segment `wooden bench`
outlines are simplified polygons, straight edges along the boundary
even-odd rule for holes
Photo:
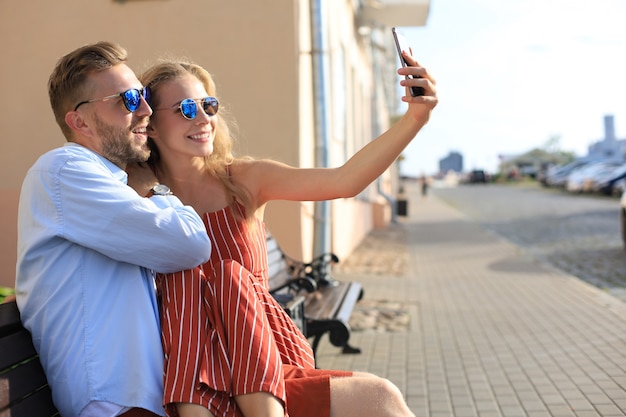
[[[52,401],[51,392],[37,354],[34,348],[30,334],[21,324],[19,313],[15,301],[0,304],[0,417],[52,417],[60,415]]]
[[[309,263],[300,262],[289,257],[282,251],[275,238],[268,232],[267,240],[270,292],[285,308],[291,317],[304,317],[296,322],[307,338],[313,338],[312,347],[315,353],[322,337],[328,333],[329,340],[334,346],[341,347],[343,353],[360,353],[360,349],[353,347],[349,345],[350,331],[349,320],[356,303],[363,297],[363,290],[360,283],[337,281],[330,274],[330,263],[339,262],[334,254],[321,255]],[[293,305],[284,305],[285,301],[297,303],[298,312],[292,312]]]

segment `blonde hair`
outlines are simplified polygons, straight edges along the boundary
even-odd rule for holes
[[[212,154],[205,157],[205,165],[208,172],[219,180],[224,186],[229,196],[240,202],[244,208],[246,221],[251,225],[254,211],[252,199],[247,189],[241,184],[237,184],[231,179],[229,167],[236,159],[248,159],[248,157],[236,158],[233,154],[233,139],[228,121],[227,112],[221,102],[219,112],[215,117],[219,117],[219,122],[216,129],[213,150]],[[158,92],[161,86],[167,83],[180,78],[188,74],[195,76],[203,85],[208,94],[212,96],[217,96],[215,83],[210,73],[197,64],[183,60],[162,60],[140,75],[139,80],[145,87],[149,87],[151,92],[151,107],[157,109],[160,105]],[[149,138],[149,145],[152,151],[148,163],[155,169],[161,161],[159,151],[153,140]],[[237,216],[238,211],[234,211]]]
[[[84,96],[88,93],[89,75],[95,73],[100,72],[127,61],[127,51],[119,45],[111,42],[102,41],[97,43],[84,46],[73,51],[64,56],[59,60],[49,78],[48,85],[48,90],[51,106],[57,123],[68,141],[73,137],[73,130],[65,123],[65,116],[69,111],[73,110],[75,105],[86,98]]]

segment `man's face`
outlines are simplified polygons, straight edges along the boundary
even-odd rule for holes
[[[129,127],[123,126],[118,126],[114,124],[108,123],[102,118],[96,114],[94,119],[95,123],[94,128],[101,142],[101,149],[99,153],[120,167],[125,167],[128,163],[135,162],[145,162],[151,153],[147,145],[147,141],[138,139],[140,137],[145,134],[145,125],[139,123],[135,123]],[[138,133],[139,129],[143,129],[144,133]]]
[[[108,159],[123,169],[129,162],[146,161],[150,153],[147,143],[146,128],[152,111],[143,98],[138,108],[133,113],[127,110],[120,95],[109,99],[95,101],[81,105],[77,111],[82,113],[89,127],[90,136],[86,143],[81,143]],[[142,89],[141,84],[132,70],[123,63],[91,76],[91,82],[95,87],[90,100],[118,94],[130,89]]]

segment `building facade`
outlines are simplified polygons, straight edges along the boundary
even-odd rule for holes
[[[294,166],[338,166],[362,146],[387,128],[399,101],[396,69],[397,65],[390,26],[423,26],[428,16],[429,0],[247,0],[107,0],[88,2],[81,0],[34,1],[28,2],[0,2],[1,50],[4,62],[0,84],[5,98],[0,104],[0,130],[4,139],[4,151],[0,154],[4,196],[1,204],[0,231],[0,285],[13,286],[16,252],[16,223],[19,192],[24,175],[39,155],[63,144],[65,140],[54,120],[47,94],[47,79],[58,58],[77,47],[101,40],[117,41],[129,51],[129,65],[138,73],[161,56],[186,57],[207,68],[216,79],[221,108],[231,113],[238,124],[236,154],[273,158]],[[373,227],[389,221],[394,194],[397,189],[397,167],[393,167],[358,197],[323,204],[271,202],[266,211],[267,225],[289,255],[306,260],[321,250],[332,250],[342,258],[348,254]]]

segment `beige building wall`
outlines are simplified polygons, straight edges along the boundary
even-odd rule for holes
[[[222,109],[229,111],[238,123],[238,153],[276,159],[295,166],[315,166],[315,121],[313,107],[313,72],[311,58],[310,0],[97,0],[34,0],[27,2],[0,2],[0,52],[3,63],[0,75],[0,131],[4,148],[0,155],[3,197],[0,207],[0,286],[13,286],[15,272],[17,207],[21,183],[27,170],[41,153],[64,144],[65,140],[54,120],[47,95],[47,79],[58,58],[76,47],[101,40],[117,41],[129,50],[131,67],[138,73],[159,56],[184,56],[207,68],[215,77]],[[374,94],[387,80],[373,80],[370,39],[359,35],[355,15],[363,6],[359,0],[326,0],[329,10],[331,75],[344,74],[340,79],[332,79],[332,96],[328,100],[332,108],[331,165],[337,166],[386,126],[390,100],[397,99]],[[372,186],[357,198],[334,201],[332,205],[332,250],[342,258],[349,254],[371,228],[389,221],[391,208]],[[291,256],[308,259],[312,256],[314,205],[310,203],[272,202],[267,211],[267,224]],[[380,182],[388,194],[395,194],[397,173],[392,170]],[[417,0],[424,13],[428,12],[428,0]],[[417,25],[425,21],[425,15],[415,19]],[[373,98],[381,101],[371,106]]]

